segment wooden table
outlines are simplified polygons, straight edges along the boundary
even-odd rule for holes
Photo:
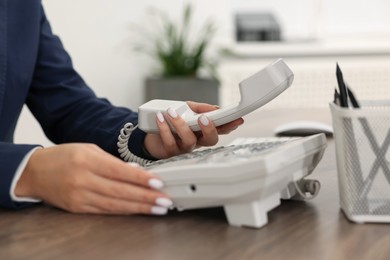
[[[339,204],[334,144],[333,139],[329,139],[324,157],[311,177],[320,180],[322,189],[318,197],[308,202],[286,201],[269,213],[269,223],[261,229],[242,228],[229,226],[227,222],[222,208],[205,209],[171,213],[165,217],[145,216],[108,216],[76,215],[43,205],[20,211],[0,210],[0,259],[218,259],[390,259],[390,225],[382,224],[355,224],[348,221],[339,208]],[[238,136],[271,136],[273,128],[280,123],[301,119],[313,119],[330,123],[330,113],[324,110],[277,110],[263,111],[253,113],[246,117],[246,124],[232,134],[221,138],[221,144],[225,144]]]

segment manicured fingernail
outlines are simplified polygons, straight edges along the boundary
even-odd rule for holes
[[[200,121],[202,125],[207,126],[209,125],[209,121],[207,117],[205,115],[201,115],[200,117]]]
[[[172,108],[170,108],[168,109],[168,113],[172,118],[176,118],[178,115],[176,111]]]
[[[166,198],[157,198],[155,203],[159,206],[165,207],[168,208],[172,206],[173,204],[173,203],[170,199]]]
[[[137,168],[141,166],[137,163],[133,162],[129,162],[128,164],[133,167],[136,167]]]
[[[163,114],[161,112],[157,112],[156,115],[158,120],[162,123],[163,123],[165,119],[164,118]]]
[[[215,108],[219,109],[221,107],[218,105],[214,105]]]
[[[161,189],[164,185],[162,181],[158,179],[150,179],[148,182],[149,186],[152,188],[157,189]]]
[[[157,215],[166,215],[168,210],[166,207],[162,207],[154,206],[153,208],[152,206],[151,212],[152,214]]]

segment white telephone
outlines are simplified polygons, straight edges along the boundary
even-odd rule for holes
[[[267,103],[273,99],[289,87],[292,83],[294,77],[293,73],[281,58],[274,62],[255,74],[244,80],[239,83],[241,100],[237,103],[210,112],[204,113],[210,120],[214,122],[215,126],[219,126],[225,124],[243,116],[253,111]],[[200,130],[197,120],[200,115],[192,111],[185,101],[162,100],[154,99],[140,106],[138,110],[139,116],[138,127],[145,132],[159,132],[156,122],[156,113],[159,111],[165,115],[168,108],[173,108],[187,123],[194,132]]]

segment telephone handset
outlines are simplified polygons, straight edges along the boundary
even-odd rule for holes
[[[209,112],[203,114],[207,116],[217,126],[225,124],[243,116],[253,111],[267,103],[273,99],[289,87],[293,82],[294,74],[282,59],[279,59],[248,78],[240,82],[239,85],[241,100],[237,103]],[[145,132],[159,132],[156,122],[156,113],[159,111],[165,115],[168,108],[173,108],[187,123],[194,132],[200,130],[197,120],[200,115],[192,111],[185,101],[162,100],[154,99],[140,106],[138,110],[139,116],[138,127]]]

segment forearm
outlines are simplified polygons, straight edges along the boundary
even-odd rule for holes
[[[87,97],[73,104],[69,104],[53,111],[61,110],[62,116],[52,115],[50,111],[46,112],[48,114],[37,113],[37,118],[41,123],[46,134],[54,143],[58,144],[74,142],[93,143],[97,145],[107,152],[117,157],[119,156],[117,149],[117,139],[121,129],[126,123],[130,122],[136,126],[138,122],[138,114],[126,108],[114,106],[105,100]],[[135,130],[132,134],[129,141],[129,149],[138,156],[142,156],[142,146],[144,141],[145,133],[139,130]]]

